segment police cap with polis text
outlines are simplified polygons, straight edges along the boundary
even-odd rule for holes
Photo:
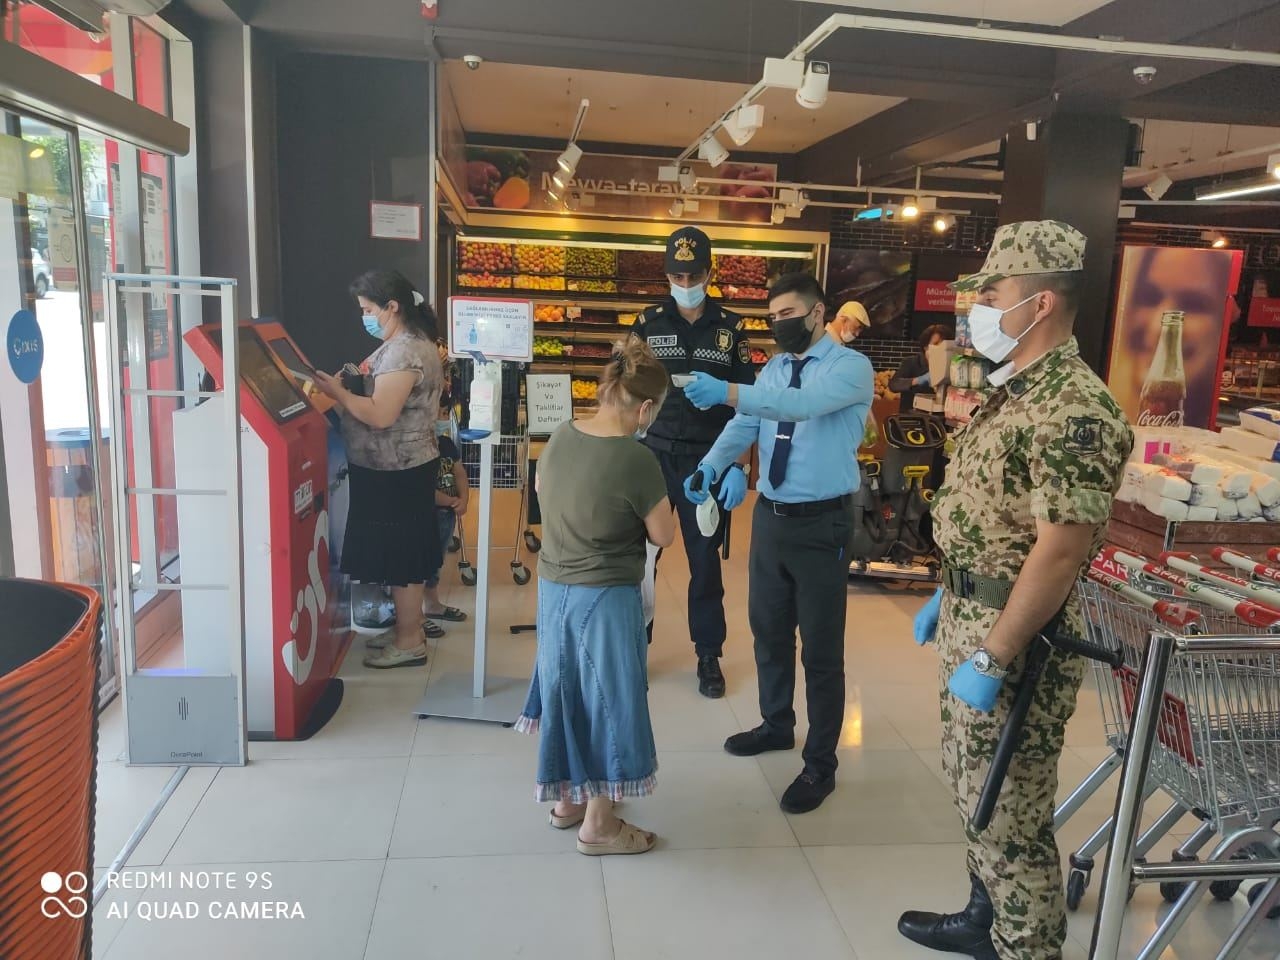
[[[711,242],[704,232],[694,227],[683,227],[671,233],[667,242],[665,260],[665,273],[670,274],[695,273],[704,270],[711,270]]]
[[[979,272],[952,283],[951,287],[958,291],[978,290],[1007,277],[1078,271],[1084,270],[1085,235],[1069,224],[1053,220],[1019,222],[1003,225],[996,232],[985,262]]]

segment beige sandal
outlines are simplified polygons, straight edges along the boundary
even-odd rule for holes
[[[559,830],[566,830],[580,824],[585,820],[586,812],[585,805],[580,812],[567,817],[560,817],[554,811],[554,806],[551,812],[549,822],[552,827]]]
[[[656,834],[642,830],[624,821],[620,821],[621,828],[617,836],[608,842],[598,843],[588,843],[580,839],[577,840],[577,849],[580,854],[591,856],[622,855],[642,854],[652,849],[656,842]]]

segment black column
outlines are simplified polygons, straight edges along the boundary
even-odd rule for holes
[[[1036,140],[1028,141],[1024,124],[1009,130],[1005,177],[1000,223],[1037,219],[1057,219],[1071,224],[1086,235],[1085,283],[1075,327],[1083,358],[1101,375],[1105,365],[1110,333],[1111,287],[1122,180],[1129,135],[1128,122],[1120,117],[1058,113],[1042,124]]]

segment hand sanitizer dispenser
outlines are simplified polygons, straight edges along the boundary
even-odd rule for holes
[[[469,428],[473,430],[484,430],[492,432],[500,429],[500,423],[502,388],[502,364],[476,360],[474,376],[470,387]]]

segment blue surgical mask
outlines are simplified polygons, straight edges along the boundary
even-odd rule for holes
[[[364,314],[362,318],[364,328],[369,335],[379,339],[383,338],[383,330],[378,318],[375,314]]]
[[[674,284],[670,285],[671,294],[678,306],[684,309],[695,309],[703,303],[706,297],[706,283],[701,283],[690,287],[685,287]]]

